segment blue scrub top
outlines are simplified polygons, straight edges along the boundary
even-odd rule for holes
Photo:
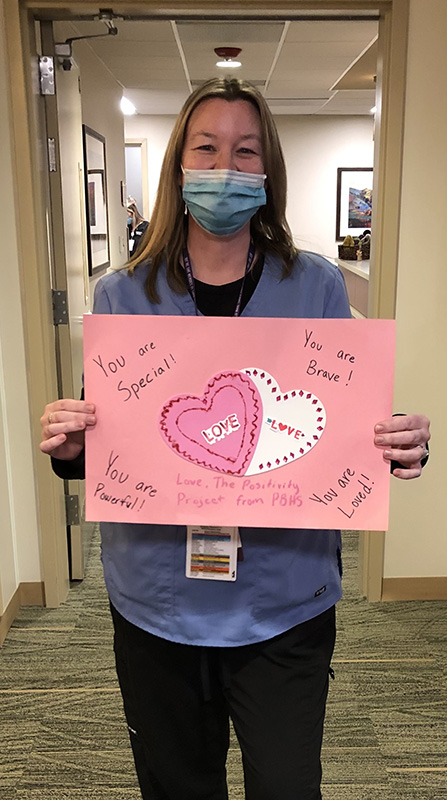
[[[339,600],[341,595],[341,539],[339,531],[292,529],[240,528],[245,558],[238,565],[237,581],[227,582],[189,579],[185,577],[186,545],[186,527],[141,524],[101,523],[102,555],[106,586],[112,603],[123,616],[138,627],[171,641],[202,646],[238,646],[268,639],[325,611]],[[339,269],[320,256],[301,252],[297,257],[292,275],[281,279],[281,264],[275,256],[266,255],[260,281],[241,315],[247,317],[346,318],[351,316],[344,280]],[[158,271],[157,288],[161,301],[158,305],[149,300],[144,289],[148,266],[141,265],[130,275],[124,270],[109,273],[99,280],[95,289],[94,313],[184,315],[195,315],[194,302],[189,294],[178,295],[168,287],[164,266]]]

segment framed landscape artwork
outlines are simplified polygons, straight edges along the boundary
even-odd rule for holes
[[[336,241],[343,241],[346,235],[357,236],[365,230],[371,228],[372,199],[373,189],[373,168],[351,168],[337,168],[336,227]]]

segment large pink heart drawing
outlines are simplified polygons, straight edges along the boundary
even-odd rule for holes
[[[260,395],[256,386],[250,378],[238,372],[225,372],[216,375],[210,380],[202,397],[183,395],[172,398],[163,408],[160,415],[160,426],[161,432],[167,443],[177,454],[191,462],[215,471],[236,475],[244,475],[253,455],[259,438],[262,419],[262,405]]]

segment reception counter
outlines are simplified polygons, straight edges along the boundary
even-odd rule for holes
[[[358,317],[367,317],[368,309],[368,298],[369,272],[370,264],[369,260],[359,261],[351,261],[339,259],[335,259],[344,276],[353,316]]]

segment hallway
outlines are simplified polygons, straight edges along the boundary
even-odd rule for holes
[[[102,583],[98,535],[93,530],[84,583],[74,584],[66,603],[58,609],[23,608],[0,651],[0,795],[2,800],[135,800],[139,798],[113,665],[112,636],[106,594]],[[357,533],[344,534],[345,596],[338,610],[338,642],[334,659],[335,681],[331,683],[323,757],[323,800],[447,800],[447,601],[369,604],[360,597],[355,582]],[[228,761],[230,800],[243,800],[243,790],[239,752],[234,738]]]

